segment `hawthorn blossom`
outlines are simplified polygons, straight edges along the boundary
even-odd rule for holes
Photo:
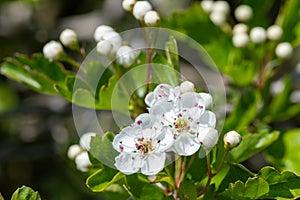
[[[178,86],[174,87],[170,85],[166,84],[159,84],[154,90],[154,91],[147,94],[145,98],[145,102],[150,108],[157,100],[161,99],[165,99],[168,101],[176,102],[180,94],[180,87]]]
[[[164,167],[165,163],[166,155],[165,151],[171,147],[174,143],[173,134],[170,128],[162,125],[153,121],[148,113],[145,113],[140,115],[136,118],[135,123],[131,126],[126,127],[114,138],[113,145],[114,149],[121,153],[115,158],[115,165],[118,170],[127,175],[135,173],[139,171],[146,175],[154,175],[161,171]]]
[[[154,105],[149,109],[150,115],[157,121],[161,123],[161,125],[166,126],[171,128],[173,133],[173,137],[175,141],[173,147],[172,145],[172,150],[178,154],[184,156],[188,156],[193,154],[197,152],[201,146],[207,151],[211,150],[212,147],[217,143],[218,137],[217,131],[214,129],[216,124],[216,117],[214,113],[205,109],[206,101],[199,93],[193,92],[187,92],[180,95],[177,100],[175,104],[171,101],[169,101],[165,98],[162,98],[156,101]]]

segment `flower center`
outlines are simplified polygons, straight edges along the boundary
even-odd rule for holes
[[[174,124],[174,127],[177,133],[182,133],[190,130],[189,121],[181,117],[177,119]]]
[[[140,138],[138,138],[136,144],[135,142],[135,146],[137,150],[140,154],[143,158],[144,157],[148,154],[150,153],[154,150],[153,141],[152,143],[152,138],[151,138],[147,140],[146,140],[142,137]]]

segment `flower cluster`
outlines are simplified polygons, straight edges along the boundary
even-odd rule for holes
[[[67,154],[68,156],[71,160],[75,160],[75,162],[77,169],[83,172],[89,171],[88,170],[91,165],[92,165],[89,159],[88,151],[90,150],[90,145],[91,137],[93,137],[97,134],[96,133],[90,132],[83,134],[80,138],[79,144],[74,144],[69,147]]]
[[[139,171],[146,175],[152,175],[156,174],[164,168],[166,156],[166,152],[173,152],[181,156],[189,156],[195,154],[200,148],[199,156],[205,156],[216,144],[218,140],[219,134],[215,128],[216,124],[216,114],[206,109],[211,107],[213,103],[211,95],[207,93],[198,93],[194,92],[194,86],[191,82],[185,81],[179,86],[174,87],[167,84],[160,84],[151,92],[145,97],[145,102],[148,107],[149,113],[144,113],[138,116],[132,125],[124,128],[114,139],[113,146],[120,153],[115,159],[115,164],[116,168],[125,174],[131,174]]]

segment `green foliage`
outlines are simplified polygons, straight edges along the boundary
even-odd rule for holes
[[[178,195],[180,199],[187,200],[195,200],[197,196],[197,191],[193,183],[194,182],[192,182],[188,180],[182,182],[178,191]]]
[[[38,192],[35,191],[30,188],[30,187],[23,186],[19,188],[14,192],[14,194],[12,196],[11,200],[41,200],[41,198]]]

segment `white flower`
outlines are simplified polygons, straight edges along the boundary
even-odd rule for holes
[[[277,25],[274,25],[270,26],[267,30],[267,36],[269,40],[279,40],[281,37],[283,33],[283,31],[281,27]]]
[[[229,147],[232,148],[236,147],[241,143],[242,139],[241,135],[236,132],[237,131],[231,131],[225,134],[223,140],[224,138],[224,144]]]
[[[82,152],[78,155],[76,156],[75,161],[75,162],[77,169],[83,172],[89,171],[88,170],[88,168],[92,165],[89,159],[89,157],[88,152],[84,151]]]
[[[74,144],[70,146],[67,153],[68,157],[73,160],[78,154],[82,152],[82,150],[81,146],[77,144]]]
[[[70,29],[65,29],[65,30],[61,32],[60,37],[59,37],[61,42],[64,46],[68,47],[77,42],[77,35],[75,31]]]
[[[215,1],[212,8],[212,12],[219,13],[221,13],[225,15],[226,17],[227,13],[228,15],[230,11],[230,7],[228,3],[229,2],[223,1]]]
[[[151,11],[153,10],[149,11],[145,14],[144,19],[145,24],[149,26],[149,25],[153,25],[157,24],[160,20],[159,14],[155,11]]]
[[[195,90],[194,84],[192,82],[188,81],[185,81],[181,83],[180,86],[180,91],[181,93],[192,92]]]
[[[150,108],[157,100],[161,99],[165,99],[168,101],[176,102],[180,94],[180,87],[174,87],[167,84],[159,84],[154,90],[154,91],[147,94],[145,98],[145,102]]]
[[[97,48],[96,46],[97,51],[99,54],[107,56],[110,55],[113,47],[111,43],[110,42],[106,40],[103,40],[97,43]]]
[[[122,65],[128,66],[132,64],[135,60],[137,56],[137,54],[131,47],[124,45],[125,46],[121,46],[118,50],[116,54],[117,60],[118,63]]]
[[[142,20],[148,11],[152,10],[152,8],[151,4],[147,1],[140,1],[136,2],[133,8],[133,13],[134,17],[138,20]]]
[[[170,128],[159,124],[152,121],[149,114],[145,113],[137,117],[134,124],[131,126],[125,127],[119,134],[115,136],[113,143],[113,147],[120,153],[115,159],[115,165],[118,170],[125,174],[131,174],[135,173],[139,171],[146,175],[154,175],[161,171],[164,167],[166,155],[165,151],[171,147],[174,142],[173,134]]]
[[[45,57],[51,61],[55,60],[56,59],[63,53],[63,49],[62,45],[58,42],[51,40],[53,41],[48,42],[43,48],[43,53]]]
[[[94,33],[94,37],[95,41],[99,42],[99,41],[103,40],[103,35],[108,32],[114,32],[114,29],[112,27],[105,25],[101,25],[97,27]]]
[[[234,14],[235,14],[236,19],[241,22],[245,22],[250,20],[251,19],[253,15],[253,11],[251,7],[248,5],[239,5],[235,10]]]
[[[245,33],[241,33],[243,32],[235,34],[234,33],[232,40],[233,43],[235,47],[239,48],[244,47],[249,43],[249,36]]]
[[[252,42],[257,43],[261,43],[265,42],[266,38],[266,32],[264,28],[260,27],[253,27],[255,28],[251,29],[250,34],[250,38]]]
[[[205,100],[198,93],[192,92],[187,92],[180,95],[175,105],[171,102],[164,98],[159,99],[152,106],[149,111],[151,116],[159,122],[164,126],[171,127],[174,135],[175,142],[172,148],[176,153],[180,155],[187,156],[191,155],[198,151],[201,145],[198,139],[198,137],[204,129],[210,127],[214,128],[216,124],[216,119],[215,114],[210,111],[205,110]]]
[[[91,138],[97,135],[95,134],[97,133],[91,132],[90,132],[83,134],[80,138],[79,143],[81,147],[85,150],[89,151],[90,150],[90,146]]]
[[[136,2],[136,0],[123,0],[122,5],[123,9],[126,11],[131,11],[132,10],[134,5]]]
[[[202,8],[206,13],[210,13],[212,11],[214,3],[214,1],[210,0],[204,0],[200,2]]]
[[[224,25],[226,21],[226,15],[222,12],[217,12],[213,11],[212,13],[211,11],[210,17],[209,15],[211,21],[216,25],[219,26]]]
[[[289,42],[282,42],[284,43],[280,43],[276,46],[275,53],[279,58],[285,59],[290,58],[293,52],[293,48]]]
[[[248,29],[248,26],[246,24],[240,23],[238,24],[236,24],[233,28],[233,34],[242,33],[247,33]]]
[[[113,54],[117,52],[117,50],[121,47],[122,43],[122,39],[119,33],[118,33],[114,31],[112,31],[104,33],[103,38],[102,36],[102,40],[106,40],[110,42],[112,44],[112,48],[111,53],[113,53]]]

